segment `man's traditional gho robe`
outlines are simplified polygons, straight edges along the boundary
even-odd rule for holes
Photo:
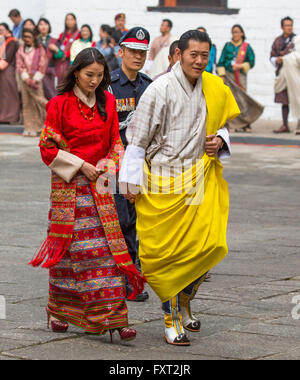
[[[300,35],[293,38],[293,43],[296,49],[283,57],[283,64],[280,70],[279,74],[276,78],[275,83],[275,93],[278,94],[287,91],[292,113],[294,117],[300,120],[300,92],[299,88],[300,78]]]
[[[163,302],[170,300],[186,287],[207,272],[227,255],[226,232],[229,207],[228,187],[222,175],[222,165],[217,157],[210,158],[205,153],[206,135],[218,134],[223,138],[230,152],[229,132],[223,127],[227,121],[239,115],[239,109],[229,87],[224,85],[220,78],[205,72],[194,87],[190,84],[178,62],[169,73],[159,78],[149,86],[141,99],[133,119],[128,128],[126,136],[129,142],[121,168],[119,181],[143,186],[143,194],[139,195],[136,202],[137,218],[137,228],[140,244],[139,254],[143,272],[148,282]],[[143,179],[144,161],[145,157],[147,162],[146,171],[151,167],[151,175],[146,175],[147,180],[156,177],[160,190],[168,186],[167,181],[171,178],[171,194],[147,191]],[[182,191],[182,174],[189,189],[198,181],[198,185],[204,185],[204,201],[189,205],[190,195],[189,191]],[[168,176],[160,175],[161,166],[162,170],[172,167],[173,174]],[[229,156],[229,152],[221,152],[220,156]],[[194,164],[202,158],[201,165]],[[180,171],[185,164],[184,173]],[[200,174],[203,168],[205,173]]]

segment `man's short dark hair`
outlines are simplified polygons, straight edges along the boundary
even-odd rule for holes
[[[174,41],[170,46],[169,53],[169,54],[172,58],[174,56],[175,52],[176,49],[178,48],[179,40]]]
[[[163,22],[167,22],[170,29],[174,28],[173,27],[173,22],[169,19],[163,19]]]
[[[20,11],[17,9],[12,9],[9,13],[8,17],[20,17],[21,15]]]
[[[179,41],[178,47],[180,50],[182,55],[187,48],[188,50],[189,45],[189,41],[192,40],[200,42],[206,42],[209,44],[210,50],[212,46],[212,42],[208,34],[204,32],[201,32],[197,30],[191,30],[189,31],[184,33],[181,37]]]
[[[285,26],[284,25],[284,22],[287,21],[291,21],[294,25],[294,21],[291,17],[287,16],[289,17],[286,17],[281,20],[281,27]]]

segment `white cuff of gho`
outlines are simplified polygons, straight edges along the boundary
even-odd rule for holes
[[[219,159],[223,159],[230,158],[231,156],[231,149],[230,138],[228,130],[226,127],[222,127],[224,128],[218,130],[217,132],[217,136],[221,137],[223,139],[227,146],[227,150],[224,146],[218,153],[218,155]]]
[[[24,80],[24,83],[27,79],[31,79],[30,78],[29,74],[25,71],[23,71],[20,76],[23,82]]]
[[[145,151],[144,149],[133,145],[128,145],[125,152],[124,158],[123,158],[119,175],[119,183],[128,183],[143,186],[143,173],[144,169]]]
[[[44,77],[44,73],[43,75],[42,73],[38,71],[34,74],[33,79],[34,80],[37,82],[41,82]]]

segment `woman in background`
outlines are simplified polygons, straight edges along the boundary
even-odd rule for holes
[[[42,17],[37,24],[38,36],[38,41],[44,48],[47,54],[48,60],[48,67],[45,75],[43,79],[43,86],[45,98],[49,100],[57,95],[55,85],[56,74],[54,57],[54,53],[59,51],[56,45],[57,39],[51,37],[51,26],[48,20]]]
[[[81,28],[79,37],[80,38],[73,42],[72,47],[71,45],[70,58],[71,64],[73,63],[76,57],[83,49],[96,46],[96,44],[93,40],[93,34],[90,26],[86,24],[81,27]]]
[[[0,26],[0,92],[1,96],[0,107],[0,123],[14,124],[18,122],[20,118],[20,102],[16,79],[16,53],[18,49],[18,43],[14,37],[13,37],[8,25],[5,23],[1,23]]]
[[[23,29],[22,38],[25,46],[20,46],[17,52],[16,61],[17,70],[21,80],[20,82],[23,108],[24,130],[23,135],[34,137],[38,135],[41,131],[44,124],[46,114],[45,111],[45,106],[47,102],[44,96],[42,81],[46,73],[48,64],[47,55],[44,48],[39,45],[34,31],[27,29]]]
[[[255,66],[255,55],[253,50],[249,43],[247,42],[245,33],[241,25],[234,25],[232,28],[232,40],[226,43],[224,47],[219,61],[217,65],[217,73],[231,89],[241,111],[241,115],[229,123],[229,128],[238,132],[251,132],[251,128],[250,124],[257,120],[261,115],[264,109],[264,108],[247,94],[247,73]]]
[[[65,29],[63,33],[61,33],[57,42],[58,51],[54,53],[54,57],[56,61],[56,72],[58,79],[59,84],[66,74],[70,66],[70,61],[71,47],[74,41],[78,39],[80,34],[77,24],[77,17],[72,13],[66,14],[65,23]]]

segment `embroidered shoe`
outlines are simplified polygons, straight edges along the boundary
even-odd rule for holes
[[[190,344],[190,342],[186,334],[184,333],[182,333],[178,335],[176,329],[173,327],[169,328],[165,328],[165,334],[164,338],[166,342],[167,343],[171,345],[182,346],[189,346]]]

